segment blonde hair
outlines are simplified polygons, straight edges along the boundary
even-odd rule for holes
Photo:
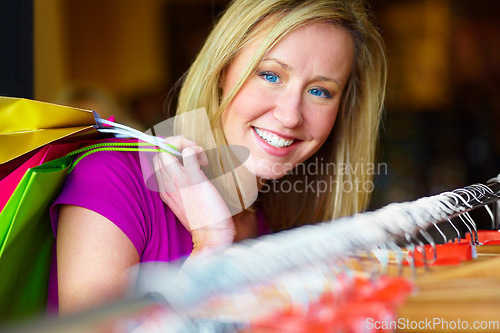
[[[367,191],[347,191],[345,184],[365,184],[372,181],[374,175],[363,167],[374,163],[378,132],[385,94],[386,74],[385,47],[379,32],[372,23],[363,1],[349,0],[234,0],[212,31],[186,76],[179,97],[177,114],[205,107],[216,143],[220,145],[226,144],[220,120],[222,114],[244,83],[255,71],[267,52],[288,33],[305,25],[320,22],[329,22],[344,29],[350,33],[354,41],[355,57],[349,79],[343,94],[336,122],[329,138],[317,153],[308,159],[305,164],[320,160],[330,165],[348,166],[333,175],[325,174],[308,175],[308,182],[319,182],[324,181],[333,186],[331,190],[320,195],[316,192],[308,192],[304,181],[300,182],[305,188],[295,187],[304,176],[291,173],[277,180],[294,182],[294,191],[287,193],[280,191],[271,191],[260,195],[260,200],[273,230],[279,230],[353,214],[366,208],[371,193]],[[222,71],[243,48],[264,33],[265,37],[253,57],[232,89],[223,101],[220,86]],[[212,134],[200,132],[195,123],[183,123],[181,132],[204,147]]]

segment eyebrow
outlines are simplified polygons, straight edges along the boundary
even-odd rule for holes
[[[335,79],[323,76],[322,76],[315,77],[315,80],[318,81],[330,81],[336,83],[340,88],[340,85],[336,79],[335,81]]]
[[[290,66],[275,58],[266,58],[262,60],[265,61],[271,61],[275,62],[281,66],[283,68],[290,71],[293,71],[293,68]],[[313,79],[316,81],[330,81],[336,83],[340,88],[340,85],[338,81],[332,78],[323,76],[318,76]]]
[[[275,58],[266,58],[262,60],[265,61],[272,61],[277,63],[282,67],[285,69],[292,71],[293,71],[293,68],[290,66]]]

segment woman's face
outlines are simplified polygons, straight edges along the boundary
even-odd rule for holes
[[[244,165],[258,177],[265,179],[277,179],[283,176],[292,168],[314,154],[326,140],[335,122],[343,90],[349,76],[354,56],[353,41],[348,32],[341,28],[328,23],[315,23],[300,28],[288,34],[266,54],[262,62],[255,73],[249,77],[221,117],[224,134],[229,145],[240,145],[249,148],[253,165]],[[222,82],[223,98],[229,93],[251,59],[262,39],[258,39],[242,50],[225,69]]]

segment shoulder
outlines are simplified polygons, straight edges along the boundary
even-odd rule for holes
[[[139,166],[137,162],[138,162],[137,152],[107,151],[91,151],[76,157],[74,163],[74,167],[70,174],[75,174],[79,175],[82,173],[107,173],[130,172],[135,170]]]
[[[153,186],[152,190],[156,189],[156,183],[151,179],[154,174],[151,161],[154,154],[135,151],[98,151],[84,154],[76,158],[74,168],[68,176],[70,182],[74,179],[84,182],[85,184],[104,185],[114,187],[122,185],[133,186],[136,190],[144,187]]]
[[[158,194],[155,190],[156,182],[150,164],[146,158],[136,151],[98,151],[84,156],[82,155],[75,160],[76,164],[68,176],[65,183],[62,194],[69,194],[75,197],[86,197],[96,203],[102,202],[109,206],[117,206],[117,208],[124,205],[128,207],[132,210],[141,211],[147,210],[154,200],[160,199]]]
[[[72,205],[82,207],[97,213],[111,221],[127,235],[137,247],[144,246],[145,241],[148,237],[150,226],[156,219],[152,212],[163,209],[161,200],[157,192],[149,190],[146,183],[145,174],[142,170],[140,158],[136,152],[99,151],[83,157],[69,174],[62,189],[51,210],[53,227],[55,231],[58,217],[57,213],[59,205]]]

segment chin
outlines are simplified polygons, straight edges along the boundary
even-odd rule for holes
[[[269,174],[263,173],[257,173],[256,175],[259,179],[266,180],[277,180],[283,177],[284,175]]]
[[[293,169],[296,166],[290,162],[276,163],[278,162],[257,158],[255,161],[250,155],[242,164],[246,171],[260,179],[269,180],[275,180],[279,179],[283,177]]]
[[[276,180],[281,178],[287,174],[292,168],[292,166],[278,166],[274,163],[260,163],[253,168],[253,172],[258,178],[268,180]]]

